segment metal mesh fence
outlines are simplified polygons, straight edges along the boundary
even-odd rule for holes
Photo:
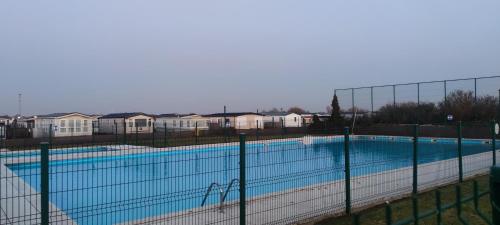
[[[496,97],[497,101],[500,94],[499,85],[500,87],[500,76],[490,76],[486,77],[482,77],[461,79],[412,83],[364,87],[340,89],[336,89],[335,93],[338,97],[340,107],[345,114],[366,114],[376,114],[381,108],[389,106],[395,106],[405,103],[413,103],[420,105],[432,103],[437,106],[446,102],[450,95],[459,91],[471,94],[471,98],[476,102],[487,96]],[[422,122],[415,119],[412,123],[417,123]],[[442,122],[447,121],[443,117]]]
[[[316,216],[327,215],[342,212],[345,208],[344,180],[343,143],[341,138],[330,136],[319,139],[309,136],[294,139],[258,141],[248,144],[247,163],[247,192],[250,197],[247,201],[247,216],[249,221],[258,224],[287,224],[296,222]],[[313,144],[316,140],[324,143]]]
[[[219,135],[166,129],[159,124],[152,124],[148,131],[136,129],[120,133],[102,134],[94,130],[93,135],[85,137],[54,137],[53,125],[42,129],[52,130],[50,136],[38,139],[20,139],[6,140],[0,154],[0,224],[41,224],[46,217],[50,224],[242,224],[288,224],[306,221],[318,217],[357,212],[365,208],[448,184],[459,182],[485,173],[494,162],[494,153],[498,162],[498,136],[493,123],[451,123],[440,125],[404,125],[359,127],[345,131],[328,127],[270,130],[254,130],[245,135],[245,141],[235,132],[222,131]],[[40,142],[47,142],[46,149],[40,147]]]

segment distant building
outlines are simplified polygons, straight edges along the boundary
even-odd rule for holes
[[[13,118],[6,115],[4,116],[0,116],[0,126],[4,126],[9,125],[13,122],[14,119]]]
[[[301,127],[303,124],[303,119],[301,115],[294,113],[280,112],[270,113],[264,113],[264,126],[265,128],[286,127]]]
[[[156,121],[155,126],[162,129],[165,125],[168,129],[189,130],[196,130],[194,129],[203,130],[208,130],[210,121],[206,118],[200,115],[194,114],[161,114],[156,116]]]
[[[231,127],[237,129],[262,129],[264,124],[263,120],[264,116],[262,114],[250,112],[239,112],[235,113],[218,113],[206,115],[202,116],[211,122],[209,124],[215,125],[219,127]]]
[[[11,124],[13,119],[11,117],[7,116],[0,116],[0,139],[5,139],[7,135],[6,136],[7,126]]]
[[[155,117],[139,112],[132,113],[115,113],[106,115],[99,117],[97,123],[99,128],[99,132],[102,133],[114,134],[115,133],[121,134],[126,133],[152,133],[153,129],[152,126],[155,121]]]
[[[318,116],[319,120],[322,121],[326,121],[330,119],[330,115],[329,114],[321,113],[308,113],[306,114],[301,114],[301,116],[303,119],[303,124],[307,126],[313,123],[313,119],[315,115]]]
[[[340,115],[345,119],[352,119],[354,114],[355,116],[356,114],[356,118],[358,118],[362,117],[367,116],[371,117],[372,115],[372,113],[371,112],[361,111],[355,112],[355,114],[352,113],[354,112],[347,112],[344,111],[340,112]]]
[[[80,136],[92,135],[92,123],[94,117],[80,113],[74,112],[72,113],[56,113],[45,115],[39,115],[23,119],[25,120],[22,121],[26,123],[28,128],[31,129],[32,135],[35,138],[52,136],[53,137]]]

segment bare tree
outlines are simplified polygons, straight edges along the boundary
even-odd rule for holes
[[[307,112],[303,109],[297,106],[293,106],[295,107],[292,107],[288,109],[288,113],[290,113],[303,114]]]

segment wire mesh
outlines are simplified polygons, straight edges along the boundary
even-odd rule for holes
[[[461,79],[412,83],[353,88],[337,89],[335,91],[339,101],[339,105],[342,111],[348,113],[358,112],[359,113],[367,112],[376,113],[385,107],[388,107],[411,103],[418,104],[431,104],[438,106],[445,103],[450,95],[456,94],[457,92],[470,93],[473,100],[475,101],[490,97],[495,98],[498,103],[500,80],[500,76],[490,76],[488,77],[482,77]],[[441,123],[446,121],[446,115],[442,115]],[[421,123],[422,121],[415,119],[410,123]],[[435,120],[427,120],[423,123],[435,123]],[[483,119],[489,119],[484,117],[477,117]]]
[[[40,126],[48,136],[31,139],[7,139],[0,155],[0,224],[40,224],[41,206],[40,141],[49,142],[49,193],[50,205],[49,216],[51,224],[238,224],[240,200],[240,145],[237,131],[215,133],[173,129],[155,122],[141,131],[133,125],[131,130],[112,121],[110,133],[102,131],[102,123],[93,125],[91,136],[59,137],[52,126]],[[414,125],[376,125],[349,129],[349,168],[345,162],[345,140],[339,128],[325,126],[281,129],[247,130],[245,162],[246,221],[250,224],[287,224],[308,221],[318,217],[344,214],[350,205],[355,212],[391,199],[398,199],[412,194]],[[418,192],[447,184],[455,183],[459,180],[457,124],[419,126],[418,146]],[[463,172],[465,178],[483,174],[492,162],[492,141],[491,124],[477,123],[464,123],[462,129]],[[350,171],[350,179],[345,174]]]
[[[247,163],[248,167],[247,186],[248,196],[252,196],[247,201],[247,215],[251,222],[257,224],[288,224],[319,216],[339,213],[345,210],[344,177],[343,154],[343,143],[341,138],[332,136],[324,136],[320,138],[306,136],[298,139],[288,139],[281,141],[260,141],[248,143]]]

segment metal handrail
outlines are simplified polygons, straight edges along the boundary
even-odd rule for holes
[[[222,210],[223,204],[231,188],[235,182],[236,181],[240,182],[239,181],[239,179],[232,179],[228,186],[226,190],[224,191],[222,187],[219,183],[215,182],[211,183],[207,190],[207,191],[204,196],[201,206],[204,206],[208,197],[212,190],[216,185],[219,190],[219,201],[220,199],[219,209]]]
[[[228,193],[229,193],[230,189],[236,180],[237,181],[239,182],[239,179],[233,179],[229,184],[224,194],[224,195],[221,200],[221,205],[222,205],[226,198]]]
[[[219,192],[221,202],[220,203],[220,207],[222,207],[222,202],[224,194],[224,190],[222,189],[221,185],[215,182],[211,183],[205,194],[204,198],[201,204],[201,206],[204,206],[205,203],[208,197],[208,196],[212,190],[214,186],[217,186],[219,190],[220,194]]]

